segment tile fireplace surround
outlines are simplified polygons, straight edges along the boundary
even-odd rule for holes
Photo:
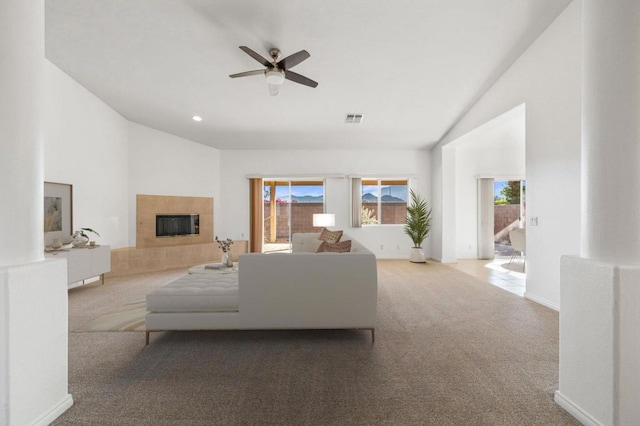
[[[213,238],[213,198],[207,197],[190,197],[147,195],[136,195],[136,247],[119,248],[112,250],[111,271],[106,277],[120,276],[124,275],[184,268],[199,264],[221,260],[221,252]],[[169,237],[155,237],[156,226],[155,222],[157,214],[199,214],[200,233],[196,235]],[[247,252],[248,241],[234,241],[231,252],[232,258],[236,261],[239,254]]]

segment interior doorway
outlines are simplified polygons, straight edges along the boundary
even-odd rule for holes
[[[526,106],[522,104],[489,121],[483,125],[465,134],[448,145],[449,149],[447,157],[443,148],[443,170],[446,166],[449,172],[443,171],[443,180],[451,192],[444,193],[442,203],[443,217],[447,211],[447,218],[453,218],[455,226],[449,221],[443,221],[442,230],[442,258],[448,260],[455,248],[455,258],[460,265],[464,264],[477,265],[474,275],[491,283],[520,295],[525,294],[526,278],[523,274],[502,267],[511,257],[502,258],[500,250],[496,251],[496,235],[501,229],[493,229],[499,225],[494,215],[495,197],[500,196],[501,186],[496,190],[494,181],[517,181],[524,180],[526,175]],[[486,179],[490,181],[479,191],[479,181]],[[451,235],[455,240],[455,247],[451,242],[446,235]],[[523,262],[523,256],[513,260]],[[524,217],[525,207],[520,216]],[[485,217],[479,218],[482,213]]]
[[[524,295],[526,286],[525,251],[525,241],[526,235],[524,229],[526,210],[526,181],[513,179],[509,180],[489,177],[481,177],[477,181],[478,195],[478,259],[458,260],[456,267],[479,278],[483,279],[496,286],[520,296]]]
[[[264,204],[263,231],[264,238],[263,253],[291,252],[291,237],[292,233],[313,232],[318,231],[313,226],[313,213],[324,213],[324,181],[320,180],[286,179],[271,179],[263,181]]]

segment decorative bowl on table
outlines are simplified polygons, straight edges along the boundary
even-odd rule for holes
[[[80,248],[86,246],[90,239],[81,235],[79,235],[73,238],[72,245],[75,248]]]

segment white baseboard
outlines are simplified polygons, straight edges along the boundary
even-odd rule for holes
[[[560,306],[550,301],[540,297],[532,294],[529,292],[525,292],[524,296],[525,298],[549,308],[558,312],[560,311]]]
[[[564,396],[562,394],[558,389],[554,395],[554,401],[561,407],[565,410],[585,426],[603,426],[603,424],[599,422],[592,417],[578,406]]]
[[[43,414],[40,418],[36,420],[33,424],[37,426],[46,426],[50,424],[61,415],[70,408],[73,404],[73,399],[71,394],[67,394],[58,404],[53,407],[47,412]]]

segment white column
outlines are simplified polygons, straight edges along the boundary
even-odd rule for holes
[[[0,99],[0,196],[3,200],[0,225],[0,267],[43,259],[43,210],[40,206],[43,196],[43,177],[42,138],[44,75],[44,6],[42,1],[3,0],[0,4]]]
[[[583,109],[582,164],[583,189],[582,246],[582,257],[621,264],[640,265],[640,0],[583,0]]]
[[[2,203],[0,217],[0,425],[48,424],[72,404],[67,382],[68,356],[66,266],[64,261],[43,261],[43,136],[44,74],[44,1],[2,0],[0,4],[0,197]]]
[[[636,330],[640,320],[640,188],[640,0],[583,0],[583,55],[582,226],[581,257],[563,256],[561,266],[560,356],[559,389],[556,393],[556,401],[584,424],[620,425],[637,424],[640,418],[640,336]]]

